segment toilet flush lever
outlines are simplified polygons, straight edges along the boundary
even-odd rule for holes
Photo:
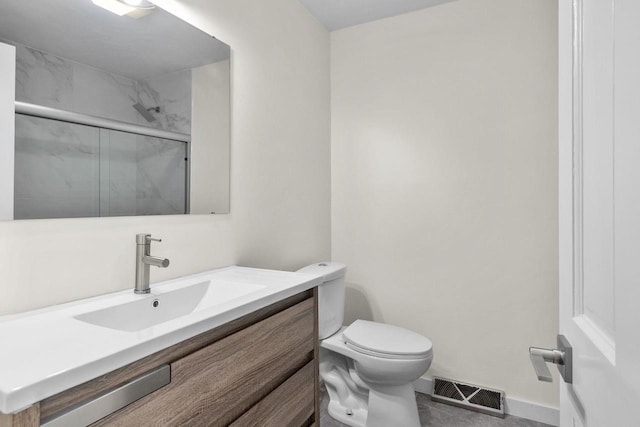
[[[558,334],[557,341],[558,349],[548,349],[533,347],[529,348],[530,358],[539,381],[552,382],[552,378],[551,373],[546,363],[549,362],[558,365],[558,369],[562,377],[566,383],[572,383],[572,348],[565,336]]]

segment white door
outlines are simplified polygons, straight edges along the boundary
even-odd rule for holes
[[[560,379],[561,426],[612,427],[640,426],[640,0],[559,0],[559,88],[560,110],[559,120],[560,310],[560,333],[565,335],[573,348],[573,384],[568,384]]]

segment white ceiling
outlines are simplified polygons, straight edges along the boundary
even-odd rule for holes
[[[149,15],[137,20],[126,16],[120,17],[94,5],[90,0],[0,0],[0,39],[11,41],[98,68],[136,79],[165,74],[215,62],[229,57],[230,51],[228,46],[159,8]]]
[[[138,20],[128,17],[119,17],[93,5],[90,0],[66,0],[62,1],[42,0],[0,0],[0,39],[12,41],[128,77],[140,79],[215,62],[229,57],[229,47],[159,8],[153,13]],[[298,0],[331,31],[433,6],[453,0]]]
[[[299,0],[327,29],[331,31],[384,18],[401,14],[448,2],[454,0]]]

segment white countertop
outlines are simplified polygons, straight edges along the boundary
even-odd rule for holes
[[[142,330],[130,332],[93,325],[73,318],[85,313],[151,296],[134,294],[133,289],[0,318],[0,340],[4,348],[0,351],[0,411],[6,414],[18,412],[39,401],[121,367],[187,339],[318,285],[322,278],[307,274],[232,266],[159,283],[151,286],[151,292],[177,288],[211,279],[212,287],[219,283],[226,286],[236,283],[263,285],[260,290],[217,304],[212,304],[201,310]]]

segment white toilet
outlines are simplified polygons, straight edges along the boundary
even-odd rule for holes
[[[343,327],[345,292],[345,281],[346,265],[338,263],[325,262],[306,266],[298,271],[323,277],[323,283],[318,286],[318,304],[320,351],[320,377],[324,382],[330,398],[328,412],[334,419],[354,427],[409,427],[420,426],[414,390],[412,383],[428,370],[432,360],[432,344],[430,340],[414,332],[395,326],[362,320],[357,320],[348,327]]]

